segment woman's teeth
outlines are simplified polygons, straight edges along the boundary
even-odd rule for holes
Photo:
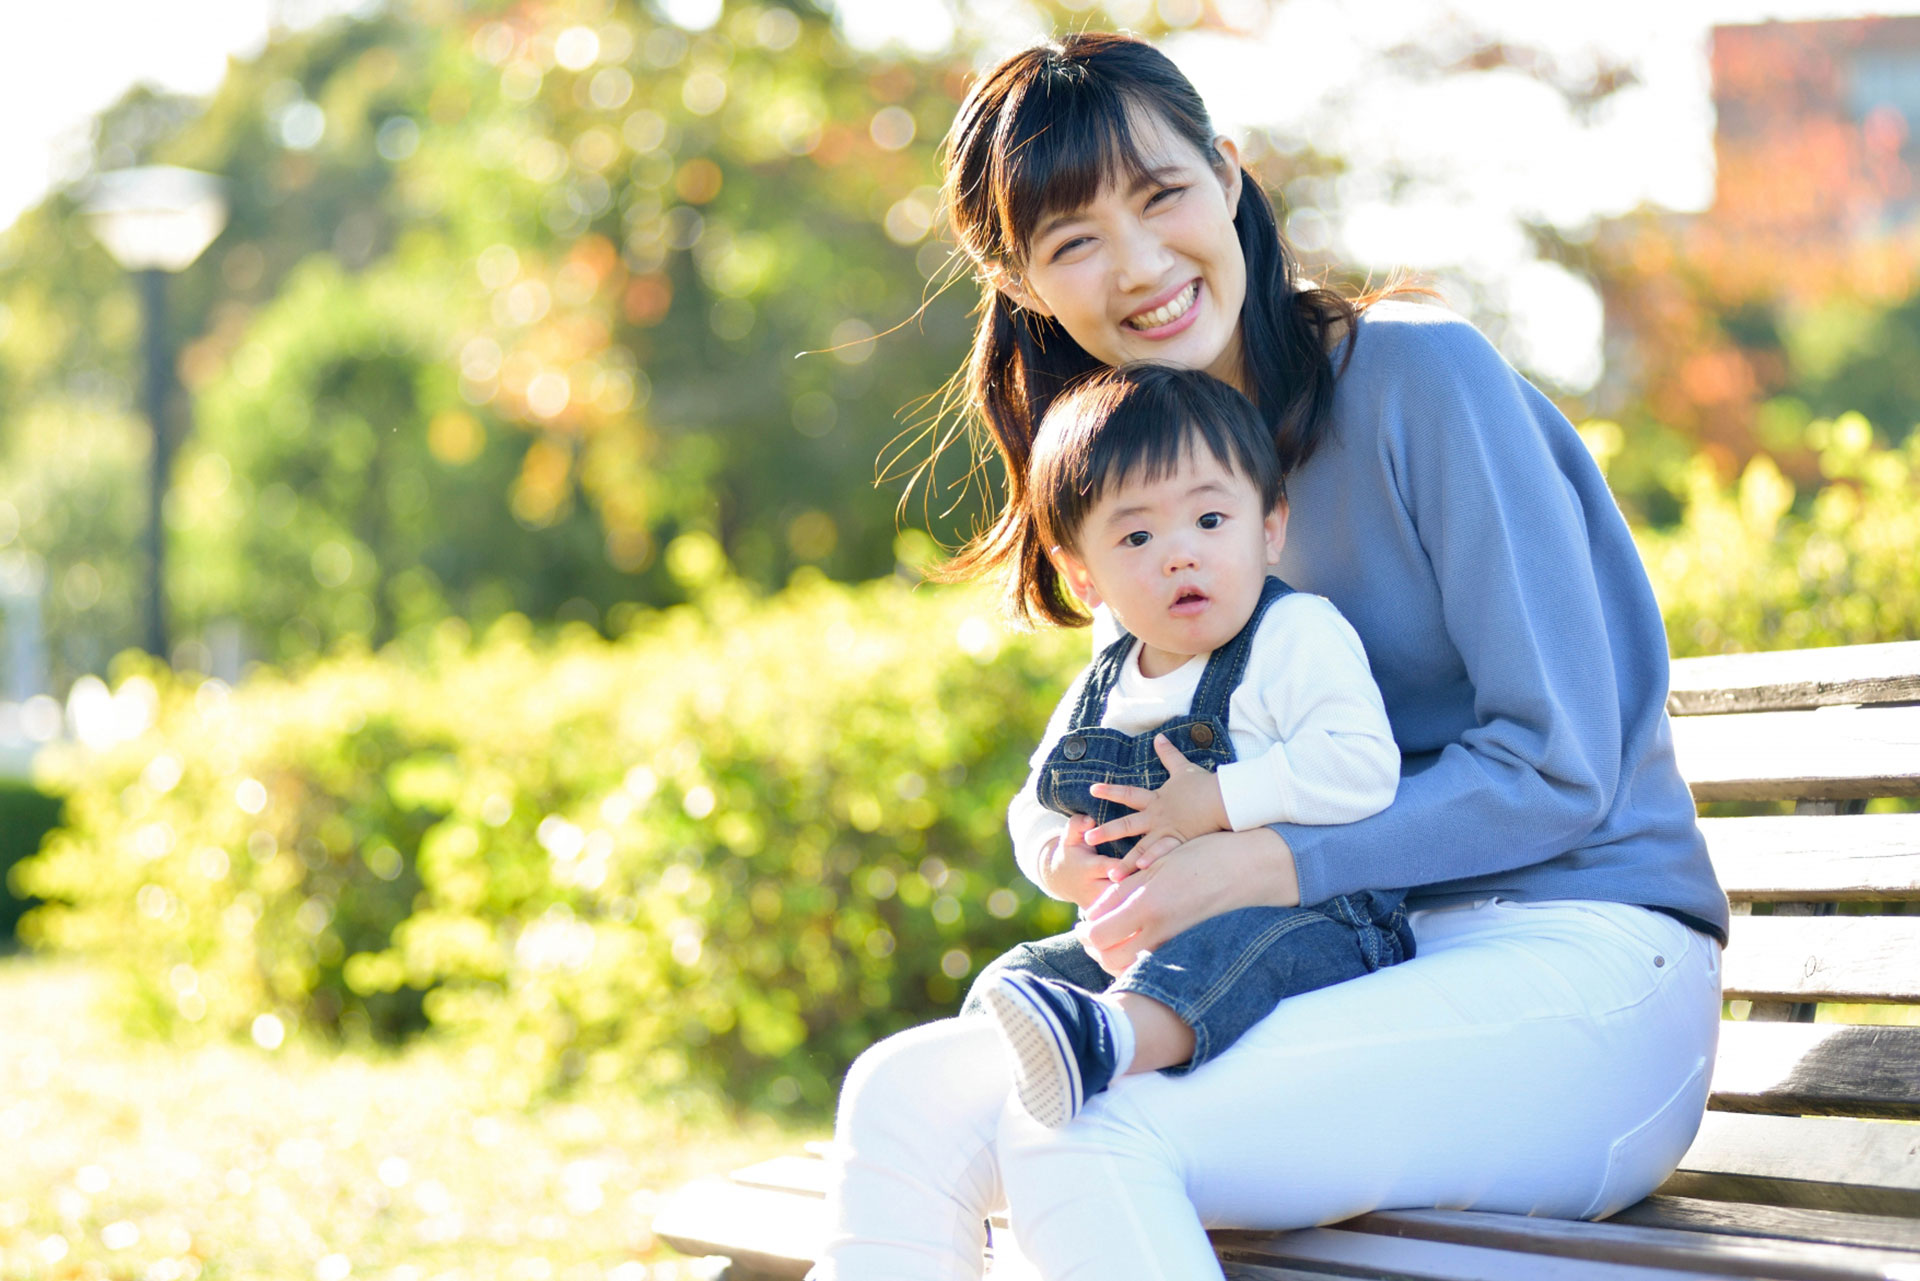
[[[1148,330],[1168,324],[1182,315],[1192,306],[1197,296],[1199,284],[1196,280],[1174,298],[1159,308],[1128,317],[1125,323],[1131,327],[1142,330]]]

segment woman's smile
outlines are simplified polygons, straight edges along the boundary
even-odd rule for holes
[[[1198,315],[1192,310],[1201,289],[1201,280],[1195,279],[1178,289],[1171,300],[1154,304],[1127,317],[1123,323],[1145,336],[1158,338],[1170,336],[1185,328],[1185,323],[1175,327],[1177,321],[1190,323]]]

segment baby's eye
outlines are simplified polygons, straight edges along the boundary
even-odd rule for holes
[[[1129,547],[1140,547],[1145,545],[1150,541],[1151,535],[1145,531],[1134,531],[1122,537],[1122,545]]]
[[[1219,512],[1209,512],[1200,516],[1197,521],[1198,527],[1204,530],[1209,530],[1217,528],[1224,522],[1225,518],[1224,514]]]

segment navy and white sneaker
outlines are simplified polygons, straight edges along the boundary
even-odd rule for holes
[[[1087,1098],[1108,1088],[1117,1067],[1117,1049],[1108,1011],[1094,996],[1072,986],[1023,972],[1001,973],[983,995],[1013,1056],[1016,1095],[1023,1109],[1040,1124],[1056,1129],[1078,1114]]]

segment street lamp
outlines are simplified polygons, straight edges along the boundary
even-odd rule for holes
[[[212,175],[170,166],[147,166],[100,174],[82,206],[94,233],[121,266],[138,279],[142,302],[146,363],[144,406],[153,437],[147,541],[149,572],[145,648],[158,657],[167,657],[167,642],[163,580],[164,546],[163,508],[172,457],[167,410],[173,383],[173,362],[166,322],[166,275],[189,267],[225,226],[227,210],[220,180]]]

